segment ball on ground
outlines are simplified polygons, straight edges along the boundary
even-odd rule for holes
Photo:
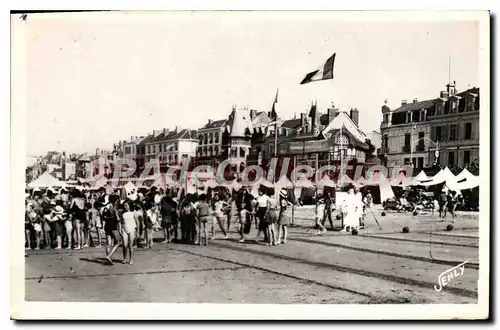
[[[453,230],[454,226],[452,224],[448,224],[446,227],[446,230],[449,231]]]
[[[386,212],[384,210],[381,214],[381,216],[386,216]]]
[[[408,226],[404,226],[402,229],[402,232],[405,233],[409,233],[409,227]]]
[[[354,228],[354,229],[351,230],[352,235],[358,235],[358,230]]]
[[[341,220],[341,215],[339,214],[337,214],[336,217],[337,220]]]

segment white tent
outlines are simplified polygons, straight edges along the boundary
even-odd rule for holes
[[[333,187],[335,186],[335,182],[327,175],[325,174],[321,180],[319,182],[319,186],[323,187],[327,186],[328,187]]]
[[[66,187],[66,184],[53,176],[47,172],[45,172],[36,179],[30,182],[28,185],[29,188],[36,188],[57,187]]]
[[[418,174],[418,175],[413,178],[412,179],[412,184],[415,185],[422,185],[422,182],[426,182],[430,179],[423,170]]]
[[[395,195],[392,189],[389,179],[382,175],[380,175],[379,184],[380,193],[380,197],[382,202],[385,201],[390,198],[395,198]]]
[[[476,176],[471,173],[466,169],[463,170],[463,171],[456,176],[456,182],[457,180],[456,187],[457,189],[464,190],[473,188],[479,186],[480,181],[478,176]]]
[[[438,172],[438,173],[427,181],[421,183],[421,185],[427,186],[439,184],[445,182],[449,186],[454,186],[456,182],[456,178],[454,174],[450,171],[448,167],[446,167]]]
[[[457,182],[462,181],[464,179],[478,178],[476,176],[471,173],[465,168],[456,176],[456,178]]]
[[[348,185],[354,182],[353,181],[347,174],[344,174],[338,181],[337,183],[339,186]]]

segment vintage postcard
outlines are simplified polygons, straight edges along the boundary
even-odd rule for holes
[[[489,317],[490,149],[490,15],[488,11],[434,12],[293,12],[118,11],[114,12],[15,13],[11,15],[12,174],[11,261],[11,317],[15,319],[266,319],[379,320],[402,319],[484,319]],[[24,231],[19,221],[25,211]]]

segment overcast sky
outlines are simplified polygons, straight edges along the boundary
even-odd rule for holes
[[[321,113],[334,101],[343,111],[356,106],[360,111],[360,127],[366,132],[379,129],[381,114],[380,109],[386,97],[391,107],[397,107],[402,100],[434,98],[448,81],[448,61],[451,54],[451,79],[456,80],[459,91],[479,84],[479,24],[472,21],[457,21],[427,22],[402,20],[397,22],[336,20],[330,13],[288,13],[202,13],[190,14],[171,13],[127,14],[33,15],[26,20],[27,66],[27,155],[42,155],[51,150],[74,152],[94,152],[96,148],[111,148],[113,142],[134,135],[146,135],[154,129],[179,127],[197,129],[211,119],[225,119],[234,105],[268,111],[279,86],[278,114],[283,118],[290,118],[309,109],[312,100],[317,99]],[[322,64],[333,52],[337,53],[334,80],[299,85],[304,75]]]

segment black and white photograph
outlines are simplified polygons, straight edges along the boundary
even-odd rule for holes
[[[437,12],[247,11],[97,11],[93,12],[32,12],[11,14],[11,142],[12,157],[11,202],[11,317],[15,319],[352,319],[488,319],[490,292],[490,13],[486,11]],[[25,210],[24,231],[19,220]]]

